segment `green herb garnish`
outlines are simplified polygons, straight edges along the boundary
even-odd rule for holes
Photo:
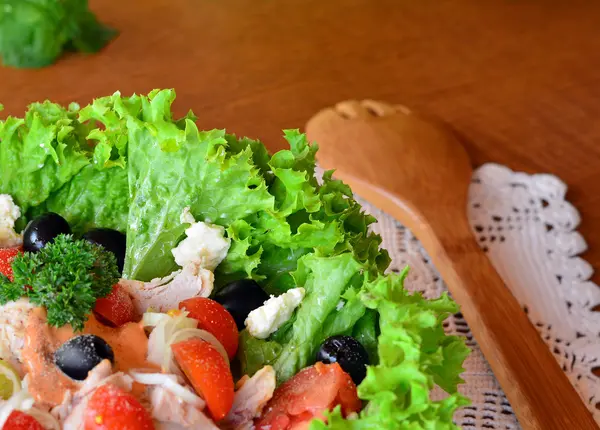
[[[4,304],[26,295],[34,305],[43,306],[47,309],[47,320],[49,325],[60,327],[69,323],[76,331],[81,330],[97,299],[108,295],[119,279],[119,273],[114,255],[101,247],[83,240],[76,240],[70,235],[61,235],[37,253],[25,253],[15,258],[12,264],[14,280],[10,282],[6,277],[0,277],[0,303]]]

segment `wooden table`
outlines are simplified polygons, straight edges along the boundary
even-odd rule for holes
[[[91,0],[91,5],[103,21],[121,30],[120,36],[98,56],[70,56],[49,69],[31,71],[0,69],[0,98],[9,114],[21,114],[27,103],[47,98],[64,103],[74,100],[84,103],[119,89],[125,94],[148,91],[156,87],[175,87],[179,96],[176,108],[181,115],[191,106],[200,117],[200,126],[226,128],[233,132],[261,138],[273,149],[281,147],[281,129],[301,127],[316,110],[346,98],[372,98],[401,103],[443,118],[467,138],[469,151],[476,165],[490,160],[529,172],[557,173],[570,187],[569,198],[583,214],[581,230],[591,249],[584,257],[600,270],[600,67],[600,2],[577,0],[495,0],[477,1],[455,0]]]

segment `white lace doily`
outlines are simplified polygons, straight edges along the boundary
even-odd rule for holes
[[[517,173],[496,164],[487,164],[478,169],[474,174],[470,191],[468,211],[470,221],[479,242],[508,286],[524,308],[599,424],[600,416],[595,404],[600,402],[600,382],[591,370],[600,364],[600,313],[592,312],[591,308],[600,302],[600,288],[588,280],[593,271],[589,264],[577,256],[587,248],[584,239],[575,230],[579,222],[579,215],[576,209],[565,200],[566,185],[555,176]],[[459,427],[467,429],[519,429],[520,427],[508,401],[488,365],[461,314],[456,314],[446,321],[447,332],[463,336],[472,351],[465,364],[466,372],[462,375],[466,383],[460,387],[461,392],[472,400],[473,404],[458,411],[455,419]],[[392,258],[391,270],[398,271],[408,264],[411,268],[407,283],[408,288],[422,291],[429,297],[437,296],[446,288],[424,249],[411,233],[391,217],[361,200],[367,210],[378,218],[379,222],[373,229],[383,236],[383,244],[389,251]]]

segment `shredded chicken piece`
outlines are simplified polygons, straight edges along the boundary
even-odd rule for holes
[[[25,338],[26,326],[29,315],[35,307],[26,297],[0,306],[0,358],[9,362],[17,371],[22,378],[25,373],[21,363],[21,351],[25,344]]]
[[[153,418],[165,424],[174,424],[178,426],[173,428],[193,429],[198,430],[218,430],[218,427],[195,406],[181,400],[172,392],[161,386],[155,385],[148,388],[150,403],[150,408]]]
[[[221,426],[222,429],[245,430],[253,428],[252,422],[255,417],[259,416],[267,402],[272,398],[276,385],[276,377],[274,369],[270,366],[265,366],[250,378],[244,377],[238,383],[238,389],[235,394],[232,408]]]
[[[149,282],[145,282],[121,279],[119,283],[131,297],[138,314],[145,313],[149,307],[156,311],[165,312],[171,309],[177,309],[180,302],[193,297],[208,297],[213,290],[214,276],[212,272],[197,265],[191,264],[178,271],[174,272],[167,277],[153,280]]]

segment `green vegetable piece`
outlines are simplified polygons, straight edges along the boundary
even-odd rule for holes
[[[339,408],[328,414],[328,424],[316,421],[311,422],[311,430],[338,429],[358,430],[363,429],[459,429],[452,421],[454,411],[459,407],[469,404],[468,400],[456,392],[457,385],[462,382],[459,376],[463,371],[462,364],[469,351],[460,337],[444,335],[442,323],[448,314],[457,311],[457,306],[444,294],[439,299],[427,301],[418,293],[412,294],[404,289],[403,284],[407,271],[399,275],[381,276],[365,285],[361,295],[366,307],[379,311],[381,334],[378,339],[379,365],[368,367],[366,379],[358,387],[359,397],[370,402],[357,419],[345,420],[342,416]],[[434,401],[429,397],[435,383],[450,394],[444,400]]]
[[[36,253],[25,253],[16,257],[12,264],[14,279],[12,283],[5,277],[0,277],[0,303],[3,304],[17,299],[26,295],[33,304],[46,307],[48,324],[58,327],[68,324],[75,330],[81,330],[97,299],[108,295],[119,279],[119,273],[114,255],[101,247],[84,240],[74,240],[71,235],[59,235],[55,240]]]
[[[24,212],[30,207],[38,206],[47,199],[49,195],[64,185],[85,166],[89,164],[93,149],[84,138],[88,131],[75,120],[76,113],[67,110],[56,104],[48,102],[32,104],[23,119],[10,117],[0,122],[0,193],[9,193]]]
[[[129,210],[128,181],[127,170],[118,166],[100,170],[90,164],[82,169],[67,183],[57,191],[50,195],[44,203],[29,214],[30,219],[45,212],[52,212],[57,213],[64,217],[69,223],[73,232],[78,235],[82,234],[91,229],[99,227],[112,229],[123,232],[127,231],[127,222]]]
[[[74,50],[90,53],[97,52],[116,35],[116,31],[100,24],[89,9],[87,0],[0,0],[0,56],[4,65],[20,68],[37,68],[50,65],[66,50]]]
[[[298,260],[298,270],[293,274],[297,285],[305,287],[306,295],[296,312],[293,324],[280,328],[280,330],[290,330],[284,337],[286,341],[276,359],[271,360],[279,382],[284,382],[306,366],[312,364],[316,352],[320,344],[324,339],[323,329],[330,313],[335,311],[343,292],[362,268],[349,252],[338,256],[328,257],[319,257],[312,255],[306,255]],[[250,371],[260,367],[254,362],[245,361],[256,357],[247,352],[240,357],[243,371],[250,374]],[[349,329],[352,324],[341,322],[337,328],[329,324],[327,330],[327,335],[339,334]],[[253,348],[260,350],[266,348],[270,341],[261,341],[252,338]],[[364,312],[364,305],[358,315],[354,317],[356,321]],[[282,335],[275,333],[274,338]],[[270,350],[277,349],[271,346]]]

